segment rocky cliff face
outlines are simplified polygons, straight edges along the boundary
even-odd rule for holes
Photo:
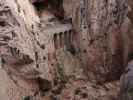
[[[72,42],[72,37],[73,33],[71,24],[67,24],[61,23],[59,22],[58,18],[55,17],[55,14],[51,13],[51,8],[49,9],[39,8],[40,10],[36,9],[37,4],[33,4],[27,0],[23,2],[24,1],[18,0],[5,0],[7,1],[1,0],[0,3],[1,12],[0,19],[0,34],[1,38],[0,42],[1,70],[1,74],[3,74],[0,79],[7,78],[3,81],[1,89],[3,91],[5,87],[5,90],[2,95],[5,98],[2,100],[19,100],[23,98],[34,98],[35,100],[39,100],[45,91],[47,91],[53,87],[58,73],[59,79],[56,80],[63,80],[62,78],[64,74],[65,73],[59,70],[63,68],[58,68],[56,69],[57,64],[59,67],[59,65],[56,58],[56,52],[61,49],[63,50],[70,49]],[[10,95],[10,86],[13,88],[12,92]],[[3,83],[7,83],[5,82],[8,81],[9,85],[4,85]],[[8,96],[6,96],[6,92],[9,92]]]
[[[88,75],[88,77],[95,80],[108,81],[116,79],[118,79],[120,75],[124,68],[124,66],[127,62],[127,58],[129,51],[129,33],[131,32],[130,27],[131,23],[127,17],[128,7],[127,1],[125,0],[103,0],[99,1],[95,0],[78,0],[80,1],[72,0],[65,0],[63,1],[67,3],[63,5],[66,7],[64,7],[67,15],[71,17],[73,21],[73,25],[76,32],[77,41],[79,48],[79,54],[83,55],[82,56],[82,59],[81,59],[85,67],[85,70]],[[69,5],[71,9],[67,9],[66,6],[67,5]]]
[[[1,65],[1,72],[0,70],[1,75],[0,80],[1,78],[1,93],[0,97],[4,100],[18,100],[24,96],[29,95],[33,95],[35,91],[39,90],[38,89],[38,86],[37,86],[35,81],[33,80],[32,79],[34,77],[38,76],[39,74],[35,68],[35,64],[34,63],[35,57],[33,48],[33,44],[31,36],[32,34],[28,32],[28,28],[27,30],[24,22],[23,19],[19,16],[17,11],[13,8],[15,3],[15,1],[5,1],[1,0],[0,3],[0,14],[1,12],[0,19],[0,38],[1,38],[0,42],[1,46],[0,44]],[[27,80],[29,78],[31,78],[31,79],[31,80]],[[23,81],[26,79],[27,81]],[[27,74],[30,73],[29,75]]]
[[[1,59],[0,80],[2,80],[0,90],[0,97],[2,97],[2,100],[22,100],[20,99],[29,100],[46,100],[46,98],[49,100],[61,99],[62,100],[89,100],[112,100],[117,98],[117,93],[119,90],[119,82],[114,80],[118,80],[120,76],[123,71],[125,66],[127,63],[128,54],[132,53],[132,48],[129,47],[132,46],[132,28],[131,23],[127,16],[128,12],[128,4],[126,0],[58,0],[54,6],[55,0],[46,1],[48,0],[0,0],[0,57]],[[57,7],[59,4],[59,8]]]

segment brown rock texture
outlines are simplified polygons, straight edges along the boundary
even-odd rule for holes
[[[1,78],[5,77],[8,78],[3,80],[2,87],[1,92],[5,87],[4,95],[5,97],[7,91],[8,93],[9,91],[11,86],[13,89],[10,94],[6,96],[7,99],[4,98],[3,100],[19,100],[23,98],[27,98],[32,97],[36,98],[40,96],[42,93],[42,91],[50,90],[56,77],[56,63],[57,65],[56,58],[56,50],[61,49],[59,48],[65,49],[69,48],[72,40],[71,35],[72,37],[72,26],[69,24],[63,24],[59,23],[58,19],[49,11],[47,9],[38,13],[37,9],[36,9],[34,4],[33,4],[28,0],[23,1],[19,0],[1,0],[0,3],[0,47],[1,67],[2,72],[0,73],[6,76],[1,76]],[[7,84],[3,85],[4,82],[5,84],[7,79],[7,81],[10,85]],[[49,21],[49,20],[53,20],[54,21]]]
[[[43,100],[108,100],[117,100],[117,94],[119,90],[119,84],[118,80],[126,65],[128,60],[128,56],[132,51],[132,19],[130,23],[130,19],[132,18],[132,13],[130,14],[129,15],[128,8],[129,3],[125,0],[57,0],[57,2],[54,0],[0,0],[0,66],[1,64],[0,73],[0,97],[3,100],[20,100],[24,99]],[[130,10],[132,12],[132,4]]]
[[[76,37],[78,41],[77,41],[79,48],[79,54],[81,54],[82,58],[83,65],[85,70],[88,75],[89,79],[92,79],[100,81],[108,81],[116,79],[118,79],[122,72],[124,68],[124,66],[127,62],[127,58],[129,51],[129,37],[128,33],[130,32],[130,24],[131,24],[128,18],[127,17],[128,9],[128,5],[126,0],[98,0],[100,1],[94,0],[63,0],[66,2],[66,6],[64,3],[66,15],[70,16],[72,19],[74,28],[76,32]],[[67,9],[67,5],[69,5],[71,9]]]

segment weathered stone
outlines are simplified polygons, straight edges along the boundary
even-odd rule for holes
[[[129,63],[126,69],[125,68],[125,73],[123,73],[122,77],[121,75],[120,84],[120,92],[119,99],[122,100],[132,100],[133,98],[133,61],[129,62]]]
[[[51,13],[44,9],[43,10],[39,16],[33,5],[27,0],[23,2],[20,0],[0,0],[0,44],[1,44],[0,48],[1,66],[3,70],[7,73],[6,75],[10,77],[9,79],[13,81],[13,88],[14,88],[13,92],[16,93],[17,90],[18,94],[14,95],[10,95],[10,93],[8,98],[15,98],[12,100],[20,100],[22,96],[27,96],[31,95],[32,97],[37,91],[38,93],[39,89],[43,91],[51,89],[52,85],[53,85],[53,81],[56,76],[55,72],[56,64],[56,58],[55,51],[56,53],[55,42],[59,43],[58,44],[58,49],[62,48],[67,49],[70,43],[68,41],[68,40],[64,41],[64,37],[63,36],[72,32],[72,26],[69,24],[63,24],[59,23],[58,19]],[[54,37],[55,33],[59,38],[59,39],[55,41],[54,41]],[[17,85],[22,85],[22,87],[18,87],[18,89],[23,88],[21,89],[23,90],[19,91],[16,89]],[[63,46],[61,42],[62,42],[63,40],[64,42],[64,46]],[[27,90],[30,93],[25,94]],[[21,91],[24,94],[19,95]],[[38,82],[38,78],[41,79],[41,83],[40,80]],[[9,88],[11,87],[9,87],[5,85],[5,87]],[[69,43],[65,44],[67,41],[68,42]],[[7,99],[2,99],[5,100],[9,100]],[[34,85],[34,87],[31,86]],[[24,89],[27,88],[26,90]]]
[[[4,100],[19,100],[25,97],[32,96],[38,99],[34,100],[39,100],[40,95],[39,92],[44,92],[50,90],[55,83],[53,82],[56,77],[59,77],[56,73],[58,64],[64,67],[59,69],[60,79],[61,82],[65,81],[69,82],[65,76],[65,75],[71,77],[69,85],[70,87],[63,91],[58,91],[60,88],[53,90],[53,95],[56,92],[61,95],[61,100],[70,100],[74,99],[79,100],[85,99],[96,100],[100,97],[100,100],[107,100],[106,98],[110,99],[116,97],[116,91],[109,91],[119,87],[118,86],[109,84],[104,87],[100,86],[95,86],[88,82],[84,81],[86,77],[82,74],[84,69],[84,71],[91,81],[95,80],[98,84],[101,83],[105,85],[104,82],[113,80],[118,79],[127,62],[127,58],[129,51],[129,45],[131,45],[129,37],[127,33],[129,33],[133,30],[130,30],[131,26],[130,20],[127,17],[127,0],[64,0],[64,2],[61,0],[46,0],[48,4],[45,8],[44,6],[39,12],[36,8],[35,2],[39,2],[42,7],[45,0],[5,0],[0,0],[0,59],[1,63],[0,76],[0,97]],[[61,23],[60,19],[64,18],[64,10],[66,19],[72,19],[72,25],[68,23],[66,24]],[[80,86],[81,93],[75,96],[74,91]],[[53,96],[53,99],[57,99],[57,96]],[[64,7],[63,11],[62,2]],[[7,97],[6,92],[8,95]]]
[[[81,56],[85,72],[87,73],[90,80],[94,79],[96,81],[109,81],[114,80],[119,78],[124,68],[124,66],[127,62],[127,58],[129,51],[129,39],[128,34],[131,27],[130,24],[131,24],[127,17],[128,7],[127,1],[125,0],[99,0],[101,1],[93,0],[64,0],[64,9],[66,16],[71,17],[72,19],[73,27],[76,33],[75,36],[76,44],[75,44],[80,50],[79,54],[81,54]],[[67,9],[68,4],[69,5],[69,9]]]

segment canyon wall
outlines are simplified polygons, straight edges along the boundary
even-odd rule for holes
[[[128,55],[130,51],[130,45],[131,39],[129,39],[129,38],[131,34],[131,25],[130,21],[127,16],[128,10],[128,5],[126,0],[98,0],[100,1],[94,0],[64,0],[64,9],[66,13],[66,16],[72,18],[73,26],[76,33],[75,38],[79,48],[78,51],[81,58],[81,63],[82,61],[85,71],[85,72],[88,76],[90,80],[103,81],[109,81],[114,80],[119,78],[124,69],[124,67],[127,63]],[[67,10],[67,5],[69,6],[68,8],[72,8]]]
[[[110,82],[116,80],[118,80],[126,65],[128,61],[128,56],[132,51],[132,24],[129,18],[133,16],[128,14],[128,10],[132,10],[128,6],[128,2],[125,0],[63,0],[63,2],[59,0],[59,1],[64,4],[60,6],[60,9],[56,9],[57,5],[53,10],[52,4],[48,5],[44,5],[48,8],[42,7],[44,3],[48,0],[29,0],[0,0],[0,59],[1,63],[0,76],[1,83],[0,92],[0,97],[4,100],[20,100],[24,98],[32,98],[36,100],[41,100],[42,93],[46,93],[46,91],[52,91],[52,88],[59,83],[69,81],[69,78],[65,76],[77,78],[70,84],[68,84],[69,88],[73,87],[77,90],[76,84],[74,87],[74,83],[82,85],[80,86],[90,87],[95,90],[93,92],[98,91],[93,88],[92,84],[100,83],[100,88],[99,91],[104,90],[104,92],[108,91],[101,86],[105,82]],[[92,96],[90,92],[90,88],[86,90]],[[119,86],[116,83],[113,87]],[[41,7],[38,11],[36,7],[37,7]],[[86,83],[87,80],[87,86],[83,85]],[[69,22],[66,25],[66,21]],[[76,97],[73,94],[72,97]],[[86,80],[82,82],[81,80]],[[78,82],[76,83],[76,79]]]

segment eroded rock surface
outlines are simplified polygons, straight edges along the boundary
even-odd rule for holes
[[[66,1],[66,5],[64,4],[64,8],[67,16],[71,17],[72,18],[73,26],[76,32],[76,36],[75,34],[76,39],[77,47],[79,47],[79,52],[81,59],[82,62],[85,70],[88,75],[89,79],[91,79],[101,81],[108,81],[112,80],[119,79],[120,76],[124,68],[124,65],[127,64],[127,58],[129,51],[129,35],[131,27],[130,24],[131,24],[128,18],[127,17],[128,9],[128,5],[126,0],[99,0],[101,1],[93,0],[65,0],[64,2],[65,4]],[[67,9],[67,5],[69,5],[71,9]]]
[[[41,92],[43,92],[48,91],[53,85],[54,80],[56,77],[56,54],[55,56],[56,49],[65,48],[63,49],[68,48],[70,43],[69,38],[71,37],[72,33],[72,26],[69,24],[61,24],[55,16],[51,13],[44,9],[45,10],[40,13],[38,13],[33,4],[30,3],[29,0],[24,1],[24,2],[20,0],[6,0],[8,1],[1,0],[0,3],[0,49],[1,65],[1,69],[7,74],[5,74],[8,80],[13,82],[9,82],[9,86],[7,85],[3,86],[3,87],[2,91],[4,88],[8,88],[4,91],[6,91],[10,90],[10,84],[13,88],[12,92],[15,94],[8,94],[10,95],[6,97],[8,98],[12,98],[10,100],[19,100],[23,98],[28,98],[28,96],[39,97]],[[65,36],[68,36],[68,40],[64,40]],[[18,91],[18,94],[15,93]],[[6,81],[6,80],[2,81],[5,82]],[[23,7],[28,6],[25,8]],[[4,99],[2,99],[7,100],[9,99]],[[3,78],[3,76],[0,77]]]
[[[0,82],[0,97],[4,100],[19,100],[29,98],[33,98],[36,100],[40,100],[41,96],[45,95],[43,100],[54,100],[58,99],[65,100],[89,100],[112,100],[117,98],[117,94],[119,90],[119,83],[113,80],[118,79],[124,69],[124,66],[127,62],[127,58],[129,51],[129,45],[131,45],[129,37],[126,33],[131,32],[130,27],[131,24],[129,19],[127,17],[127,4],[126,0],[64,0],[63,4],[64,10],[62,8],[62,4],[58,9],[58,2],[56,6],[52,7],[52,5],[50,2],[50,8],[44,9],[45,7],[39,11],[36,8],[36,2],[43,2],[46,0],[24,0],[0,0],[0,59],[1,63],[0,76],[0,80],[3,82]],[[68,19],[72,20],[72,26],[70,23],[64,24],[65,22],[58,20],[61,19],[65,16],[67,20]],[[52,8],[55,8],[52,12]]]

